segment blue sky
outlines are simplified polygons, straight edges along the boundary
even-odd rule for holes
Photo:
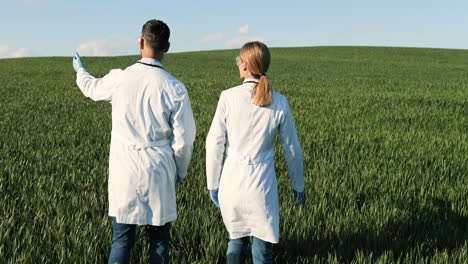
[[[246,1],[242,0],[232,1],[176,1],[84,0],[2,0],[0,22],[0,58],[32,56],[71,56],[76,49],[84,56],[106,56],[138,54],[137,40],[140,34],[141,26],[149,19],[156,18],[165,21],[171,29],[171,52],[239,48],[245,42],[251,40],[261,40],[271,47],[316,46],[341,46],[345,45],[360,46],[401,46],[468,49],[468,1],[397,0],[389,1],[368,0],[276,1]]]

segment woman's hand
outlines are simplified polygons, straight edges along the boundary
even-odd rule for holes
[[[178,184],[181,182],[182,182],[183,179],[178,176],[176,176],[176,178],[175,183]]]
[[[219,208],[220,207],[218,199],[218,189],[210,191],[210,197],[213,202],[215,205],[216,206]]]
[[[297,206],[304,202],[305,198],[305,191],[299,192],[295,191],[294,189],[293,192],[295,200],[297,200],[294,205]]]

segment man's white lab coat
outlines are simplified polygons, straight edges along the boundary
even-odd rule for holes
[[[139,61],[147,64],[137,63],[123,70],[119,69],[113,70],[102,78],[95,78],[82,68],[77,71],[77,84],[85,96],[97,101],[109,101],[112,105],[112,128],[110,149],[108,190],[109,200],[109,215],[116,217],[117,223],[160,226],[177,218],[175,187],[176,177],[184,178],[191,158],[195,136],[195,124],[188,94],[184,84],[176,79],[163,69],[159,61],[145,58]]]
[[[252,79],[246,79],[242,85],[223,91],[221,94],[216,112],[206,140],[206,165],[208,189],[212,190],[219,189],[219,202],[224,223],[232,239],[248,236],[254,236],[268,242],[279,243],[279,207],[277,187],[274,165],[274,146],[276,133],[279,132],[284,154],[293,188],[297,191],[304,191],[303,160],[301,150],[287,100],[283,95],[273,92],[273,101],[271,105],[264,107],[253,105],[251,97],[252,90],[258,80]],[[226,157],[223,165],[223,155],[226,146]]]

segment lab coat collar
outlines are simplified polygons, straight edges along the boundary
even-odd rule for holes
[[[139,60],[141,62],[153,65],[156,65],[161,67],[163,66],[161,62],[158,60],[151,58],[143,58]]]
[[[243,85],[245,83],[254,82],[258,83],[259,81],[259,79],[257,78],[245,78],[243,82]]]

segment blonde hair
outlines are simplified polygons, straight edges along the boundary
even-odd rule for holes
[[[245,62],[247,70],[255,77],[259,78],[259,81],[252,91],[252,95],[253,103],[258,106],[269,106],[272,102],[272,88],[265,75],[269,67],[270,63],[270,53],[268,47],[263,43],[258,41],[245,43],[240,51],[240,56],[243,62]]]

